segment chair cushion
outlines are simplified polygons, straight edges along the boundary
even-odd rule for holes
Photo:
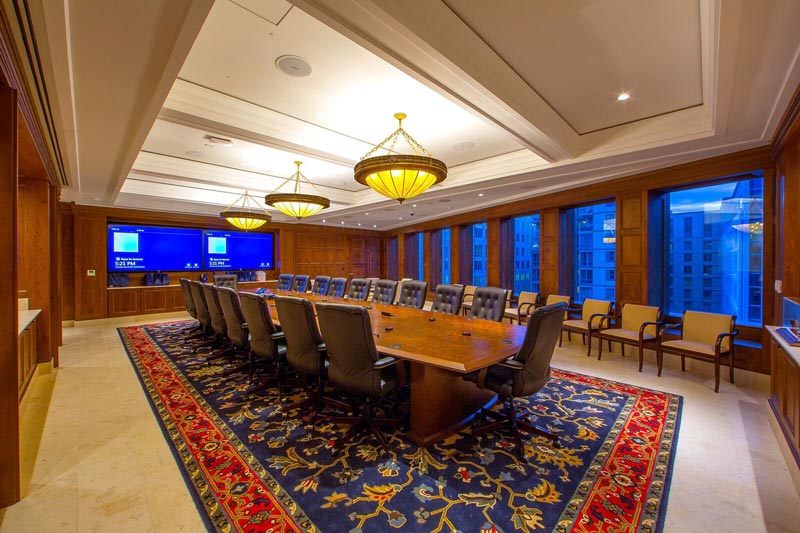
[[[685,340],[674,340],[670,341],[661,342],[661,347],[669,350],[670,351],[683,351],[697,353],[713,357],[714,355],[714,345]]]
[[[612,337],[618,339],[631,341],[638,344],[639,334],[639,330],[617,329],[605,329],[601,331],[604,337]],[[643,340],[644,342],[656,339],[654,335],[648,334],[646,330],[643,336]]]
[[[565,320],[563,323],[563,327],[568,328],[585,331],[589,332],[588,322],[584,320],[574,319],[572,320]],[[598,320],[594,320],[592,331],[596,331],[598,328]]]
[[[641,326],[645,322],[657,322],[659,314],[659,308],[654,306],[648,306],[632,304],[625,304],[622,311],[622,320],[621,325],[623,330],[632,330],[638,332]],[[656,326],[648,326],[644,332],[654,337],[656,334]]]

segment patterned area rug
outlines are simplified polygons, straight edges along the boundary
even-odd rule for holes
[[[172,323],[122,328],[118,331],[209,529],[221,531],[382,532],[395,530],[483,532],[584,531],[658,531],[662,529],[681,412],[682,397],[556,369],[551,380],[532,402],[519,402],[536,423],[561,433],[562,449],[555,449],[542,437],[526,438],[527,465],[514,460],[513,441],[500,433],[473,438],[467,429],[428,449],[413,445],[401,430],[390,436],[390,451],[381,453],[376,442],[367,436],[335,452],[331,444],[348,429],[327,421],[305,427],[297,413],[285,413],[275,393],[244,395],[249,383],[243,373],[224,376],[221,365],[198,365],[192,344],[183,340],[192,322]],[[300,390],[290,400],[303,397]]]

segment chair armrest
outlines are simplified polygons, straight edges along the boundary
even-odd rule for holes
[[[599,318],[598,326],[597,329],[600,329],[604,320],[608,324],[613,316],[610,314],[595,313],[595,314],[590,315],[587,324],[590,330],[592,329],[592,324],[595,318]]]
[[[278,332],[271,334],[271,339],[274,340],[284,340],[285,338],[285,336],[283,332]]]
[[[655,322],[644,322],[640,325],[639,334],[639,341],[643,340],[643,337],[645,329],[650,326],[656,326],[656,333],[655,337],[658,338],[659,334],[659,328],[664,324],[663,321],[657,321]]]
[[[718,335],[715,345],[715,350],[719,353],[723,339],[727,337],[731,337],[733,339],[739,332],[738,330],[734,330],[729,333],[722,333]],[[731,350],[733,345],[733,341],[731,341]]]
[[[394,357],[390,356],[386,356],[379,359],[373,363],[373,369],[382,369],[394,365],[398,360]]]
[[[521,370],[524,368],[524,364],[522,362],[515,360],[513,357],[496,363],[497,365],[502,366],[509,368],[513,370]]]
[[[667,330],[681,330],[683,326],[683,325],[682,321],[676,324],[669,324],[665,322],[662,321],[662,326],[660,332],[658,336],[660,337],[663,332]]]
[[[525,314],[527,315],[530,311],[531,307],[535,308],[536,307],[536,303],[532,302],[524,302],[518,306],[518,311],[519,315],[523,315],[523,309],[526,309]]]

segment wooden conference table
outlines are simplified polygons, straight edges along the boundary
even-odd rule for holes
[[[393,356],[410,362],[411,405],[409,438],[415,443],[426,446],[442,440],[465,426],[479,409],[496,400],[493,392],[479,389],[476,384],[461,379],[463,374],[489,366],[516,354],[522,345],[526,327],[390,305],[355,301],[305,293],[282,292],[277,294],[307,298],[313,303],[325,302],[364,306],[368,308],[379,354]],[[274,302],[269,301],[272,320],[280,324]]]

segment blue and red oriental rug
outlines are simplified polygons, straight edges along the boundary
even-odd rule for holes
[[[333,442],[347,430],[329,421],[318,422],[314,429],[301,423],[300,413],[285,413],[275,391],[244,396],[249,384],[245,373],[223,376],[223,367],[200,365],[191,345],[183,339],[193,323],[187,321],[122,328],[118,331],[209,530],[224,531],[371,532],[402,531],[519,532],[647,532],[662,531],[681,415],[682,397],[556,369],[547,387],[529,401],[518,402],[537,424],[560,432],[562,449],[554,449],[545,438],[533,436],[526,438],[527,465],[515,460],[513,441],[500,433],[473,438],[467,429],[427,449],[414,445],[401,430],[389,436],[391,450],[381,453],[375,441],[366,436],[335,452]],[[305,393],[298,391],[292,401]]]

